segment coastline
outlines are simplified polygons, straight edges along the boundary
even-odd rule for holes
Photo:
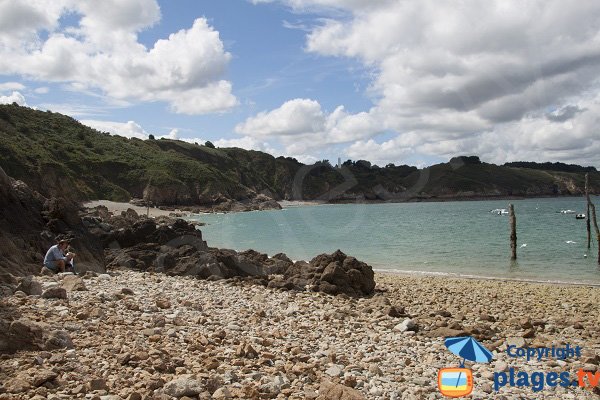
[[[470,196],[448,197],[417,197],[402,199],[390,199],[386,200],[368,199],[313,200],[276,200],[282,209],[307,206],[314,206],[344,204],[391,204],[414,203],[441,203],[445,202],[519,200],[540,199],[574,199],[581,198],[585,195],[549,195],[527,196]],[[211,210],[210,206],[198,206],[192,207],[203,211],[195,212],[187,211],[193,206],[185,205],[171,205],[159,207],[150,207],[150,217],[167,216],[172,216],[173,213],[180,214],[184,217],[192,215],[232,213],[240,212],[259,211],[272,211],[275,209],[253,210],[221,210],[217,212]],[[101,205],[108,207],[110,212],[117,212],[126,211],[128,207],[134,209],[138,214],[143,215],[147,213],[147,207],[139,206],[129,202],[116,202],[108,200],[90,200],[81,203],[85,207],[91,208]],[[590,196],[594,197],[599,197],[600,195],[591,193]]]

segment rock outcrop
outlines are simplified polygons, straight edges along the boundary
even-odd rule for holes
[[[202,234],[193,225],[182,220],[177,220],[171,225],[158,225],[152,220],[145,219],[135,223],[131,228],[109,231],[99,228],[93,230],[107,246],[106,257],[108,268],[125,268],[143,271],[163,272],[169,275],[194,276],[203,279],[216,280],[238,278],[248,278],[260,284],[275,288],[290,290],[306,290],[319,291],[334,295],[345,294],[354,297],[368,296],[373,293],[375,286],[373,269],[366,264],[346,255],[339,250],[330,255],[323,254],[316,257],[308,263],[302,261],[294,263],[284,253],[271,257],[253,250],[238,252],[228,249],[209,248],[202,239]],[[96,226],[101,227],[102,222],[98,222]]]
[[[287,268],[282,276],[269,283],[270,287],[280,287],[298,289],[308,288],[314,291],[319,291],[333,295],[344,294],[355,297],[371,295],[375,289],[374,274],[371,266],[345,254],[339,250],[330,255],[326,254],[318,255],[308,263],[302,261],[294,263],[291,267]]]
[[[98,271],[104,271],[103,247],[88,232],[78,215],[78,206],[63,199],[46,198],[22,182],[11,178],[0,167],[0,273],[5,272],[15,275],[27,275],[36,274],[40,271],[45,253],[49,247],[55,243],[55,238],[60,235],[72,238],[71,244],[77,254],[76,266],[79,271],[93,270]]]

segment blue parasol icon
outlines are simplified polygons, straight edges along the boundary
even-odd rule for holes
[[[491,361],[493,357],[492,353],[475,339],[469,336],[464,337],[451,337],[445,339],[445,346],[453,353],[463,358],[460,368],[464,368],[464,364],[465,360],[481,363],[487,363]],[[457,381],[457,387],[461,376],[460,372]]]

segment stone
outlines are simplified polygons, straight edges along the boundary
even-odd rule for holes
[[[522,337],[525,338],[532,338],[534,337],[536,333],[535,329],[531,328],[529,329],[527,329],[524,333],[523,331]]]
[[[335,364],[334,364],[325,371],[326,374],[332,377],[337,377],[342,375],[344,370],[343,367],[343,366]]]
[[[417,326],[413,320],[408,318],[402,322],[394,327],[394,331],[402,332],[411,331],[415,331],[417,330]]]
[[[42,298],[51,299],[67,299],[67,292],[64,288],[55,286],[56,287],[51,287],[45,290],[42,294]]]
[[[329,381],[323,381],[319,387],[319,395],[316,400],[365,400],[365,396],[357,390],[343,385],[334,383]]]
[[[0,320],[0,352],[12,353],[20,350],[29,349],[39,349],[43,348],[43,340],[44,330],[42,325],[27,319],[22,318],[9,322],[4,320]]]
[[[508,371],[508,365],[506,362],[502,361],[497,361],[495,364],[494,368],[494,372],[504,372]]]
[[[94,318],[103,319],[106,315],[105,311],[102,309],[98,307],[94,307],[89,313],[89,317],[92,318]]]
[[[398,318],[406,316],[405,310],[403,307],[393,306],[389,306],[386,311],[387,315],[393,318]]]
[[[59,330],[51,331],[45,342],[45,348],[49,350],[54,349],[70,349],[75,348],[71,338],[67,332]]]
[[[64,277],[62,283],[62,287],[69,292],[74,291],[87,291],[87,287],[84,283],[83,279],[78,276],[73,275],[69,275]]]
[[[43,290],[42,289],[42,285],[32,276],[25,276],[21,281],[14,291],[21,291],[29,295],[42,295]]]
[[[156,306],[162,309],[167,309],[171,308],[171,304],[169,300],[164,298],[158,298],[160,299],[156,299]]]
[[[377,364],[370,364],[368,369],[371,374],[378,375],[383,375],[383,373],[380,368]]]
[[[514,337],[507,337],[506,340],[506,344],[507,346],[524,347],[525,345],[525,341],[523,337],[516,337],[512,336]]]
[[[253,348],[251,344],[246,344],[244,348],[245,357],[250,358],[257,358],[258,356],[258,352]]]
[[[56,372],[44,369],[42,370],[36,371],[33,375],[31,379],[31,383],[34,387],[38,387],[49,381],[51,381],[57,378],[58,374]]]
[[[108,391],[109,389],[108,385],[104,379],[90,379],[86,384],[86,389],[89,391],[99,391],[103,390]]]
[[[454,337],[465,336],[466,332],[463,330],[452,329],[447,327],[440,327],[435,329],[428,332],[427,331],[427,336],[433,338],[442,337],[446,338],[447,337]]]
[[[230,390],[226,387],[221,387],[216,390],[212,395],[212,399],[228,399],[232,398],[232,395]]]
[[[164,384],[163,388],[163,392],[168,395],[174,397],[191,396],[195,396],[203,392],[204,388],[202,382],[198,380],[188,376],[189,377],[181,377],[173,380]]]
[[[18,394],[26,392],[31,388],[31,384],[25,380],[20,378],[13,378],[4,383],[3,388],[6,392],[14,394]]]

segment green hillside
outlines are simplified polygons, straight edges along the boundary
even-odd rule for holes
[[[583,189],[584,169],[566,172],[549,163],[552,170],[541,169],[547,164],[522,163],[517,167],[481,163],[477,157],[461,157],[420,170],[415,167],[389,165],[381,168],[364,161],[346,161],[341,169],[332,167],[327,161],[305,166],[293,158],[275,157],[265,153],[234,148],[215,148],[168,139],[151,140],[129,139],[97,131],[81,124],[73,118],[56,113],[39,111],[14,105],[0,105],[0,165],[8,175],[24,181],[45,196],[67,196],[76,200],[99,199],[126,201],[133,197],[144,198],[157,204],[213,204],[228,200],[243,200],[263,193],[275,199],[345,201],[357,199],[404,201],[418,199],[432,199],[581,194]],[[592,187],[600,187],[600,173],[590,172]]]

